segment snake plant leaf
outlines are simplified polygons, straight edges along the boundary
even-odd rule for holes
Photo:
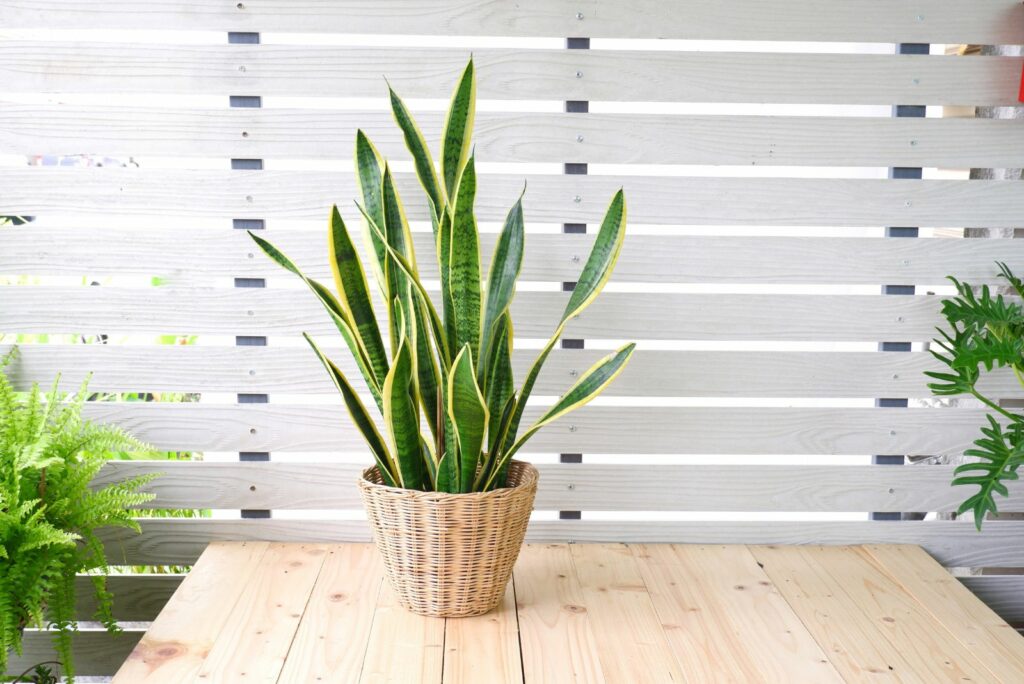
[[[395,486],[396,464],[390,454],[385,441],[381,435],[355,390],[341,371],[320,349],[307,333],[302,334],[328,372],[336,387],[342,395],[347,408],[354,422],[371,450],[385,485]]]
[[[382,187],[381,156],[363,131],[359,129],[356,134],[356,144],[355,157],[356,177],[366,211],[376,222],[378,226],[384,226]],[[387,296],[383,272],[386,255],[385,250],[378,237],[369,230],[369,226],[364,221],[363,226],[365,243],[371,247],[375,258],[372,263],[374,273],[382,292]]]
[[[335,284],[342,306],[351,313],[351,322],[373,370],[378,385],[382,383],[388,371],[388,360],[368,290],[367,280],[358,254],[355,249],[336,204],[332,209],[329,229],[328,252]]]
[[[412,249],[412,239],[403,206],[394,183],[394,179],[389,166],[385,163],[382,181],[382,194],[384,206],[384,216],[383,233],[385,240],[385,249],[399,254],[410,264],[412,269],[416,270],[415,259]],[[389,260],[384,263],[384,270],[388,301],[392,302],[397,297],[402,298],[407,309],[411,311],[411,303],[407,297],[409,292],[406,273],[400,268],[396,268],[393,261]],[[397,343],[399,339],[399,331],[396,327],[396,317],[393,307],[388,308],[389,329],[391,336],[392,355],[397,354]]]
[[[388,87],[393,117],[402,131],[406,145],[412,156],[417,175],[428,199],[435,228],[439,225],[440,216],[446,205],[442,188],[439,183],[435,166],[421,131],[402,100],[388,83]]]
[[[342,306],[327,287],[316,281],[306,277],[286,255],[269,242],[249,231],[248,232],[251,238],[271,259],[287,270],[300,277],[317,297],[326,310],[345,341],[372,395],[380,408],[382,408],[381,385],[374,372],[372,364],[359,340],[352,321],[351,313]]]
[[[452,97],[443,129],[441,157],[441,174],[443,178],[448,198],[455,197],[457,186],[470,154],[471,144],[471,137],[475,116],[476,86],[472,57],[464,70]]]
[[[629,343],[600,360],[584,373],[579,380],[520,437],[516,441],[501,457],[502,461],[498,465],[492,478],[485,486],[485,490],[492,484],[501,467],[508,462],[530,437],[542,428],[561,417],[585,405],[600,394],[623,370],[635,350],[635,343]]]
[[[482,389],[486,397],[490,418],[488,429],[488,453],[493,452],[497,445],[497,440],[505,405],[514,392],[514,380],[511,360],[513,336],[513,329],[510,315],[506,312],[498,320],[495,325],[494,343],[491,350],[490,358],[487,363],[487,377]]]
[[[431,343],[429,315],[418,296],[411,298],[412,308],[411,322],[414,328],[417,381],[417,392],[432,435],[437,436],[442,428],[440,422],[444,418],[438,411],[440,405],[439,386],[443,380]]]
[[[428,478],[421,445],[419,417],[413,391],[413,359],[408,338],[402,335],[399,342],[397,354],[386,378],[382,392],[384,404],[384,418],[397,461],[399,483],[402,488],[423,490]]]
[[[520,197],[508,213],[491,261],[485,305],[480,348],[481,357],[486,363],[481,363],[478,373],[485,386],[490,367],[491,352],[489,348],[493,330],[499,320],[508,310],[514,294],[516,282],[520,274],[524,247],[524,223],[521,192]]]
[[[470,156],[458,185],[452,228],[450,251],[450,285],[454,314],[456,350],[468,345],[475,359],[479,357],[481,317],[481,271],[478,230],[473,210],[476,188],[476,179],[474,158]]]
[[[489,418],[487,406],[476,382],[476,375],[473,365],[471,348],[467,345],[461,349],[454,362],[449,375],[448,398],[448,412],[457,438],[459,469],[459,491],[465,493],[471,491],[475,478]]]

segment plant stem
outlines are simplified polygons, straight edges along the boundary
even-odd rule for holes
[[[1012,421],[1017,423],[1024,422],[1024,416],[1011,413],[992,401],[982,395],[982,394],[972,387],[970,392],[973,396],[992,409],[1003,415]]]

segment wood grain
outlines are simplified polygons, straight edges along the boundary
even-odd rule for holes
[[[109,677],[130,655],[145,632],[135,628],[128,628],[118,637],[113,637],[102,629],[84,629],[75,636],[72,646],[72,653],[76,667],[76,673],[81,676]],[[56,656],[53,643],[53,632],[36,630],[26,630],[23,639],[23,653],[19,655],[12,652],[9,656],[7,672],[13,675],[29,670],[39,663],[54,660]]]
[[[1017,574],[989,574],[958,577],[959,581],[984,603],[997,613],[1002,619],[1011,624],[1019,626],[1024,624],[1024,576]]]
[[[562,223],[566,222],[599,223],[614,192],[624,188],[631,224],[873,227],[887,225],[1012,227],[1024,211],[1024,200],[1011,183],[995,180],[901,180],[850,178],[795,178],[682,176],[509,174],[480,174],[475,206],[479,221],[501,222],[527,182],[529,190],[522,201],[527,222]],[[70,214],[93,221],[112,216],[166,216],[220,218],[259,216],[269,219],[323,219],[334,202],[345,207],[357,194],[352,172],[269,170],[262,171],[167,169],[16,167],[0,169],[0,182],[6,190],[0,198],[0,212],[10,215]],[[394,174],[410,220],[426,221],[429,217],[422,190],[413,174]],[[354,223],[357,218],[353,209],[343,209]],[[1013,77],[1018,77],[1021,69],[1017,63]]]
[[[177,574],[115,574],[107,578],[107,588],[114,596],[113,616],[121,622],[152,621],[180,586],[185,576]],[[89,620],[94,618],[97,606],[91,577],[80,575],[76,579],[76,616],[80,619]]]
[[[481,681],[482,673],[486,673],[486,680],[495,684],[521,684],[524,680],[520,652],[515,592],[510,581],[501,603],[489,613],[471,617],[445,620],[443,676],[441,680],[447,684],[470,684]]]
[[[264,0],[253,4],[213,3],[202,0],[151,0],[143,5],[125,0],[110,0],[98,5],[85,5],[65,0],[0,3],[0,14],[9,28],[97,28],[201,30],[216,26],[221,30],[244,31],[333,32],[368,34],[525,36],[541,37],[585,34],[592,37],[821,41],[1013,44],[1020,36],[1011,28],[1022,19],[1021,6],[1013,0],[994,0],[977,4],[967,13],[957,0],[894,3],[883,0],[863,0],[854,6],[822,0],[734,0],[726,5],[712,0],[687,0],[684,12],[665,12],[659,0],[635,0],[626,6],[615,0],[521,0],[512,6],[501,0],[448,0],[412,5],[401,0],[360,0],[343,2],[308,2],[297,12],[293,0]]]
[[[586,600],[576,574],[570,550],[566,544],[527,544],[522,550],[514,570],[514,580],[524,678],[526,682],[541,684],[557,684],[573,682],[597,684],[605,681]]]
[[[1023,164],[1024,132],[1010,120],[988,119],[693,115],[589,113],[585,118],[569,113],[483,112],[476,114],[473,140],[480,159],[495,163],[613,163],[787,166],[793,165],[836,166],[1013,167]],[[37,105],[0,103],[0,152],[25,156],[91,154],[110,156],[146,156],[314,159],[351,159],[356,128],[364,130],[382,154],[392,160],[410,160],[399,130],[388,113],[379,110],[267,109],[171,109],[140,106],[130,108],[75,105]],[[431,150],[438,150],[444,113],[429,111],[416,115]]]
[[[425,618],[412,613],[399,605],[393,591],[388,583],[384,582],[379,593],[368,645],[358,682],[365,684],[420,682],[424,684],[441,684],[444,650],[445,622],[444,618]]]
[[[569,51],[531,48],[441,48],[290,45],[226,45],[33,41],[9,40],[0,47],[0,78],[12,92],[225,95],[244,91],[276,96],[386,97],[382,73],[404,98],[435,98],[450,91],[471,52],[478,74],[478,94],[481,99],[829,104],[1012,105],[1018,101],[1011,85],[1020,77],[1020,58],[857,54],[812,54],[733,52],[614,50]]]

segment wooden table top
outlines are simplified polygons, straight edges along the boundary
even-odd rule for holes
[[[287,544],[250,542],[211,544],[115,677],[116,684],[207,682],[551,682],[787,682],[1024,682],[1024,639],[917,546],[816,547],[583,544],[526,545],[501,606],[485,616],[457,619],[424,618],[401,609],[385,581],[378,552],[367,544]]]

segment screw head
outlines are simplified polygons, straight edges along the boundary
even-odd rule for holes
[[[256,371],[252,369],[251,368],[248,372],[249,377],[250,376],[254,376],[256,375]]]
[[[581,12],[577,12],[576,15],[575,14],[577,20],[583,20],[584,18],[584,14]]]
[[[582,197],[578,195],[576,195],[575,197],[574,195],[573,201],[578,204],[582,202]]]
[[[254,254],[250,252],[251,253],[247,253],[247,258],[252,259],[254,258]]]
[[[575,489],[575,485],[570,483],[565,487],[569,490],[573,490]]]
[[[917,146],[918,142],[917,140],[911,140],[910,142],[910,146]]]
[[[580,263],[581,259],[578,255],[573,255],[571,258],[571,262],[574,263]]]
[[[255,428],[250,428],[249,432],[252,436],[253,435],[257,434],[257,429]]]
[[[576,140],[579,144],[580,143],[584,142],[584,136],[581,134],[580,134],[576,136]]]
[[[570,432],[576,432],[577,430],[577,426],[575,425],[569,425],[568,428]]]
[[[240,72],[244,72],[247,70],[245,66],[244,65],[240,65],[238,68],[239,73]]]
[[[579,71],[579,70],[575,72],[575,76],[578,80],[579,79],[583,77],[583,75],[582,71]]]
[[[252,195],[247,195],[245,198],[246,202],[253,202],[254,199]]]
[[[901,323],[904,322],[904,317],[902,316],[897,316],[896,321]]]
[[[889,434],[890,436],[894,436],[897,434],[896,431],[897,430],[889,430]]]
[[[572,369],[568,372],[571,377],[575,377],[578,375],[578,371],[576,369]]]

